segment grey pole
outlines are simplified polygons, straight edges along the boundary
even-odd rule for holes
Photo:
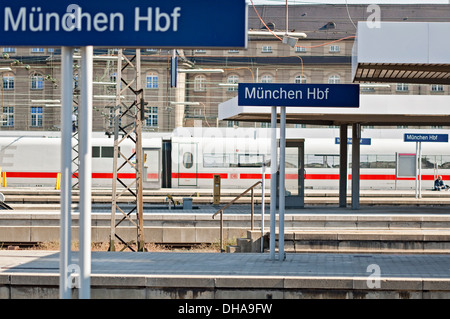
[[[348,178],[347,174],[348,154],[347,143],[348,135],[347,128],[347,124],[341,124],[340,129],[340,148],[339,181],[339,207],[347,207],[347,182]]]
[[[281,261],[285,259],[284,244],[284,225],[285,203],[285,162],[286,140],[286,107],[281,107],[280,124],[280,156],[279,193],[279,260]]]
[[[277,193],[276,189],[277,179],[277,140],[276,136],[277,118],[277,109],[274,105],[271,108],[271,162],[270,166],[271,178],[270,205],[270,259],[275,260],[275,242],[276,207],[276,203]]]
[[[82,75],[81,84],[81,98],[79,110],[79,143],[80,173],[79,177],[80,185],[80,221],[79,228],[80,258],[80,288],[79,295],[80,299],[90,299],[90,293],[91,257],[91,193],[92,161],[91,141],[92,127],[93,70],[93,46],[82,47],[81,71]]]
[[[352,209],[359,209],[360,205],[360,145],[361,129],[360,124],[356,123],[357,124],[352,124]]]
[[[419,155],[418,148],[419,142],[416,142],[416,157],[415,164],[416,162],[415,175],[415,198],[418,199],[418,159]]]
[[[71,151],[73,99],[73,48],[66,47],[62,47],[61,60],[61,94],[62,98],[61,117],[61,176],[60,199],[61,204],[60,229],[60,266],[59,297],[62,299],[71,299],[71,284],[69,281],[68,267],[71,262],[71,178],[72,174],[71,169]]]
[[[418,168],[419,173],[418,176],[418,198],[420,199],[422,198],[421,191],[421,184],[422,186],[421,178],[422,170],[421,172],[422,163],[421,165],[422,151],[422,146],[421,148],[422,142],[419,142],[419,151]]]
[[[262,189],[261,202],[261,242],[260,246],[261,252],[262,254],[264,251],[264,242],[263,237],[264,239],[264,234],[265,220],[264,222],[265,214],[265,164],[263,160],[262,167],[262,178],[261,185]]]

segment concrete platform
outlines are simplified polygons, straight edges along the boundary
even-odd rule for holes
[[[123,298],[144,299],[151,298],[222,299],[229,298],[236,299],[259,298],[265,299],[318,298],[346,299],[363,298],[398,298],[407,299],[450,298],[450,255],[422,255],[332,254],[287,254],[285,261],[270,260],[269,254],[177,253],[159,253],[92,252],[91,298]],[[59,268],[59,253],[50,251],[0,251],[0,299],[40,298],[58,298]],[[73,253],[73,263],[78,263],[77,254]],[[73,296],[77,297],[77,290],[73,289]]]

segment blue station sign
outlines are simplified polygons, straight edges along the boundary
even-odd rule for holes
[[[448,142],[448,134],[423,134],[405,133],[404,136],[404,142]]]
[[[358,108],[360,104],[359,84],[302,84],[264,83],[239,83],[238,88],[238,105],[243,106],[282,106],[305,107],[341,107]]]
[[[85,46],[114,47],[189,48],[194,47],[209,48],[247,48],[247,5],[245,0],[212,1],[208,0],[163,0],[159,1],[137,0],[120,1],[116,0],[15,0],[15,1],[0,1],[0,42],[2,46],[38,46],[42,47],[61,46]]]
[[[371,145],[371,138],[360,138],[360,145]],[[339,137],[335,137],[335,144],[340,144],[340,139]],[[347,138],[347,144],[351,145],[352,143],[352,138]]]

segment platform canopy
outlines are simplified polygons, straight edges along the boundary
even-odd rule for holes
[[[446,126],[450,125],[450,114],[449,110],[450,102],[450,96],[442,95],[431,96],[429,95],[377,95],[368,94],[360,96],[360,108],[287,107],[286,114],[286,123],[305,124],[328,125],[337,125],[358,123],[362,125],[393,126],[391,125],[413,125],[417,126],[440,125]],[[223,103],[219,104],[219,120],[258,122],[270,122],[271,118],[271,108],[264,106],[239,106],[237,96]]]
[[[363,22],[358,22],[357,35],[353,48],[352,67],[353,82],[375,82],[441,84],[450,84],[450,43],[449,39],[450,29],[450,23],[442,22],[380,22],[379,27]]]

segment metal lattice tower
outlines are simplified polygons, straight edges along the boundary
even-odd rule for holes
[[[136,50],[136,54],[130,59],[124,55],[122,50],[119,50],[118,54],[116,86],[116,103],[114,121],[114,147],[113,170],[112,199],[111,230],[109,251],[114,251],[116,239],[125,245],[124,249],[136,250],[131,246],[136,243],[137,251],[144,251],[143,214],[143,206],[142,163],[143,159],[142,150],[142,120],[144,116],[144,101],[141,78],[141,64],[140,50]],[[126,209],[124,204],[120,204],[120,197],[130,194],[135,198],[135,205],[130,209]],[[121,172],[131,167],[136,175],[135,181],[129,182],[121,178]],[[126,148],[120,148],[120,145],[129,138],[135,145],[131,154],[125,154],[123,153]],[[127,230],[131,227],[136,227],[136,239],[128,238],[121,234],[121,227]],[[135,73],[134,79],[128,83],[123,76],[123,72],[128,69],[132,69]],[[120,98],[130,91],[135,97],[134,101],[128,105]],[[120,219],[115,216],[118,211],[121,215]],[[132,119],[128,124],[125,119]],[[136,218],[133,218],[134,213],[136,213]]]

